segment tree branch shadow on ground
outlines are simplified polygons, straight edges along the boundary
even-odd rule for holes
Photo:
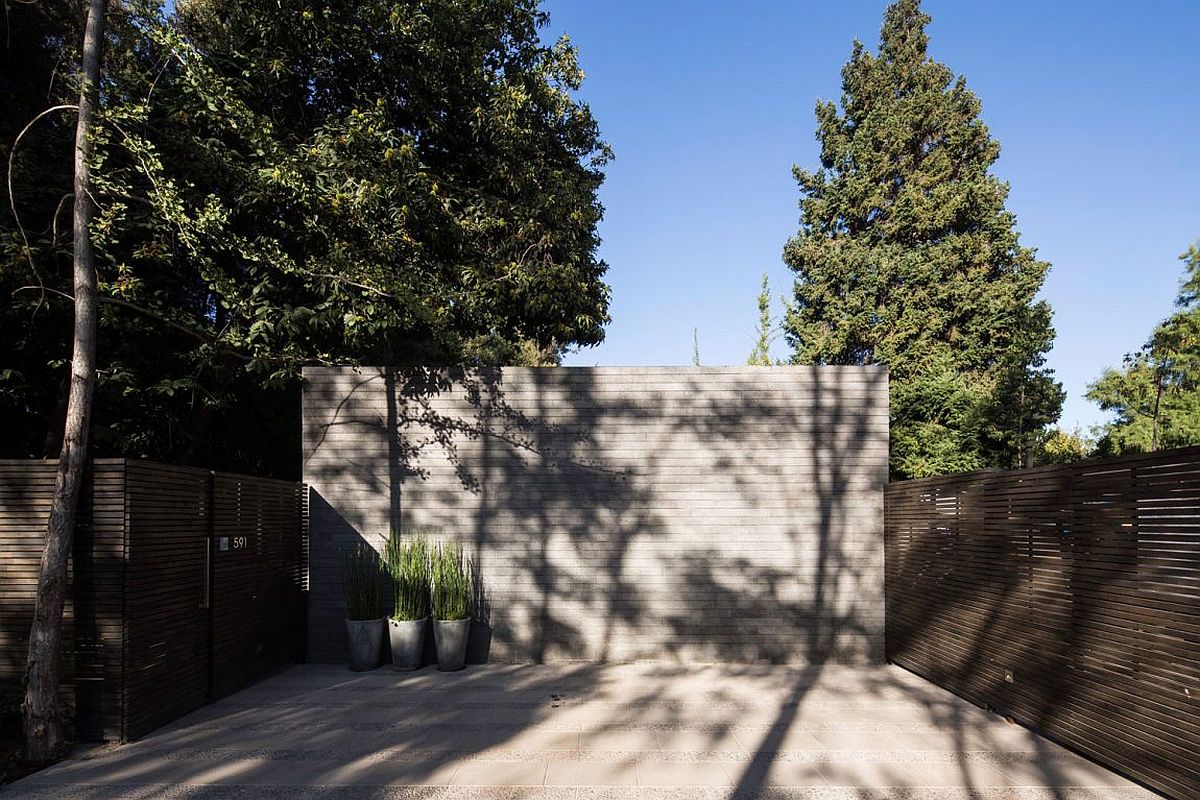
[[[413,705],[413,726],[371,721],[372,708],[354,702],[355,687],[381,677],[348,674],[330,687],[300,683],[282,690],[269,717],[229,702],[208,708],[154,740],[157,746],[202,757],[206,743],[204,722],[247,725],[243,742],[264,761],[218,768],[231,779],[266,780],[280,763],[318,755],[313,781],[331,782],[385,771],[395,783],[427,781],[447,758],[504,752],[582,699],[625,693],[622,713],[590,721],[587,732],[597,737],[639,730],[689,730],[699,747],[720,748],[736,733],[750,742],[730,796],[753,797],[770,787],[772,772],[804,723],[805,703],[840,701],[839,683],[825,676],[831,663],[882,660],[878,642],[883,619],[862,612],[882,604],[882,586],[872,587],[871,570],[882,567],[855,550],[854,527],[863,509],[848,506],[846,490],[862,479],[849,455],[879,434],[816,369],[812,396],[789,411],[755,399],[753,384],[734,385],[727,399],[711,399],[644,440],[636,464],[606,459],[597,408],[610,424],[633,424],[662,413],[656,399],[602,397],[585,372],[570,387],[571,405],[565,407],[550,372],[533,376],[528,396],[511,402],[498,375],[383,371],[360,377],[313,439],[321,447],[339,430],[367,431],[369,443],[322,465],[313,502],[314,568],[330,568],[338,544],[379,540],[389,526],[460,535],[472,550],[483,579],[472,658],[553,661],[582,657],[597,663],[566,665],[547,678],[522,679],[519,670],[478,678],[469,673],[450,680],[491,680],[498,692],[518,692],[531,702],[458,707],[446,696]],[[746,513],[779,515],[783,534],[767,558],[744,550],[696,546],[679,553],[653,550],[671,526],[656,508],[679,497],[645,480],[666,463],[672,438],[703,436],[715,451],[711,469]],[[688,662],[703,660],[769,664],[780,681],[777,709],[754,726],[744,724],[753,707],[730,695],[727,712],[695,721],[712,697],[689,703],[672,693],[671,678],[686,679]],[[796,474],[779,474],[792,488],[783,507],[773,506],[740,466],[753,465],[757,428],[764,417],[783,428],[802,431],[807,441]],[[600,664],[639,657],[629,634],[652,623],[654,655],[665,659],[643,692],[610,685]],[[662,559],[679,605],[658,605],[639,567],[648,553]],[[384,503],[369,515],[342,516],[342,496],[321,497],[321,491],[375,493]],[[756,637],[730,637],[726,627],[705,624],[705,611],[762,627]],[[929,721],[956,727],[965,748],[973,721],[939,715],[946,704],[928,699]],[[879,676],[864,689],[876,699],[910,691],[903,681]],[[387,402],[382,415],[357,399],[373,380],[386,384]],[[469,416],[448,413],[442,397],[456,384]],[[500,535],[515,553],[511,562],[497,562],[493,546]],[[294,749],[271,746],[297,730],[304,733]],[[218,767],[196,763],[191,778],[210,779]],[[507,589],[517,577],[528,579],[532,591],[516,595]],[[427,674],[381,678],[418,687]],[[912,773],[896,768],[895,786],[914,786]],[[323,705],[301,707],[313,691],[330,699]],[[864,478],[882,488],[887,464],[880,462],[880,472]],[[430,480],[447,468],[456,485]],[[151,779],[130,763],[129,780]]]
[[[482,591],[491,610],[503,605],[506,620],[479,619],[476,629],[486,633],[486,644],[471,642],[474,660],[498,647],[503,656],[538,662],[564,658],[629,659],[619,642],[650,619],[667,628],[659,654],[669,658],[816,665],[819,672],[806,671],[782,709],[795,709],[827,660],[882,659],[881,646],[868,653],[860,641],[882,634],[882,613],[877,611],[874,633],[854,624],[863,611],[853,596],[864,579],[864,565],[839,549],[856,509],[844,508],[845,492],[860,479],[856,454],[873,433],[860,396],[845,397],[815,369],[810,394],[788,411],[757,398],[754,381],[737,380],[724,396],[704,401],[704,372],[691,373],[698,413],[679,414],[645,441],[635,463],[605,460],[601,428],[637,423],[662,414],[654,399],[598,393],[590,371],[574,371],[565,405],[556,371],[531,372],[529,391],[516,403],[508,401],[500,372],[454,373],[382,370],[387,399],[389,521],[406,528],[438,532],[466,527],[484,581],[506,580],[488,562],[491,538],[501,529],[521,543],[520,561],[537,590],[528,598]],[[803,432],[808,445],[800,475],[778,474],[775,479],[796,486],[792,505],[755,510],[764,493],[737,468],[727,472],[748,513],[782,515],[787,531],[778,566],[739,554],[696,548],[669,561],[682,611],[656,611],[640,586],[635,567],[649,541],[670,527],[655,509],[662,496],[646,477],[656,475],[674,437],[702,437],[714,446],[716,468],[753,465],[763,422]],[[762,629],[754,639],[732,637],[705,617],[705,609]],[[435,498],[423,494],[419,483],[448,465],[459,482],[453,491],[440,482]],[[570,608],[604,620],[599,640],[587,638]],[[450,413],[439,395],[456,391],[465,397],[470,414]],[[470,510],[429,517],[423,507],[456,508],[466,505]],[[882,458],[870,480],[882,487],[886,467]],[[563,560],[595,565],[588,571],[564,569]],[[880,370],[870,390],[876,395],[887,376]],[[881,589],[860,602],[882,604]],[[554,541],[549,531],[565,531],[564,541]],[[756,760],[768,759],[769,739]],[[874,569],[881,571],[881,548]],[[786,525],[798,513],[804,520]]]
[[[894,522],[896,542],[889,557],[888,655],[919,675],[1028,728],[1012,725],[1010,736],[1025,743],[1008,766],[1017,774],[1046,785],[1057,800],[1068,797],[1070,755],[1054,741],[1059,728],[1070,731],[1079,708],[1104,709],[1112,732],[1100,738],[1127,749],[1121,723],[1128,700],[1107,692],[1138,672],[1135,654],[1127,653],[1094,671],[1111,651],[1102,617],[1108,591],[1137,576],[1139,567],[1127,520],[1136,517],[1136,491],[1114,491],[1107,469],[1093,468],[1103,490],[1087,490],[1089,466],[1076,468],[1038,469],[1036,502],[1012,499],[1030,479],[1031,472],[993,472],[893,487],[896,503],[905,503],[905,517]],[[959,729],[959,769],[967,775],[972,738],[971,728],[930,708],[930,720]],[[1176,757],[1165,742],[1150,743],[1147,756],[1166,766]]]

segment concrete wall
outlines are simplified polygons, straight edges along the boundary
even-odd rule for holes
[[[391,525],[463,542],[476,564],[483,592],[471,646],[471,658],[505,661],[676,659],[684,661],[881,661],[883,653],[883,488],[887,478],[888,406],[886,371],[872,367],[742,367],[734,368],[513,368],[474,374],[397,374],[384,369],[315,368],[304,371],[304,480],[312,487],[309,658],[322,662],[346,658],[337,548],[363,539],[379,547]]]

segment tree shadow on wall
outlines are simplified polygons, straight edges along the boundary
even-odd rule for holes
[[[530,374],[534,392],[516,411],[506,399],[498,373],[481,375],[466,389],[481,445],[470,463],[442,440],[464,488],[482,497],[473,521],[476,558],[483,558],[499,510],[522,509],[512,533],[527,545],[521,559],[531,566],[538,599],[529,616],[534,640],[521,649],[515,628],[499,627],[506,650],[539,662],[549,657],[629,658],[613,641],[645,626],[662,632],[655,637],[656,652],[635,652],[634,657],[674,657],[681,661],[806,663],[738,780],[735,794],[760,793],[810,688],[818,684],[824,662],[882,660],[882,542],[878,538],[887,461],[886,378],[881,370],[847,389],[839,371],[810,371],[809,397],[763,398],[761,381],[737,377],[713,396],[704,371],[682,374],[685,390],[679,397],[610,395],[594,384],[594,372],[572,374],[568,403],[561,403],[553,373]],[[657,584],[638,570],[648,539],[678,533],[682,525],[665,515],[695,502],[697,536],[685,536],[685,548],[656,556],[671,581]],[[657,415],[663,425],[644,428],[637,454],[613,467],[600,445],[607,432],[637,426]],[[563,596],[580,601],[605,625],[598,648],[587,650],[572,614],[555,613]],[[563,530],[573,563],[587,567],[571,574],[551,557],[551,530]],[[703,442],[707,452],[692,468],[675,466],[679,441]],[[767,552],[751,552],[764,515],[780,523],[762,535]],[[397,414],[397,439],[409,431],[413,415]],[[677,414],[666,413],[659,403],[684,400]],[[773,439],[778,432],[797,432],[797,439]],[[703,539],[719,540],[724,547],[708,547]],[[710,506],[716,525],[702,518]],[[729,503],[738,513],[719,513]],[[431,407],[420,405],[426,421]],[[444,419],[431,426],[445,431]],[[775,449],[792,444],[796,452]]]
[[[505,388],[501,372],[381,371],[387,398],[388,522],[400,528],[430,530],[468,544],[492,605],[503,613],[491,621],[499,656],[507,660],[623,660],[671,655],[683,660],[764,660],[781,663],[882,657],[861,644],[872,636],[858,621],[869,617],[877,641],[882,630],[881,592],[862,588],[881,571],[881,548],[861,544],[872,533],[850,529],[872,523],[858,503],[881,489],[882,474],[863,475],[863,463],[882,462],[879,427],[858,410],[880,394],[878,384],[854,384],[849,397],[814,369],[807,397],[761,399],[758,380],[717,375],[722,391],[710,395],[706,371],[678,371],[674,390],[607,391],[592,370],[527,370],[514,388]],[[630,648],[630,633],[651,626],[653,650]],[[781,453],[776,431],[792,432],[800,451]],[[759,532],[769,552],[756,552]],[[790,384],[781,381],[770,389],[784,392]],[[705,549],[706,538],[723,546]]]
[[[651,494],[628,471],[593,456],[592,426],[597,408],[585,380],[572,380],[569,404],[548,396],[536,379],[550,372],[530,371],[532,392],[524,392],[519,405],[508,401],[499,369],[474,372],[383,371],[388,400],[389,515],[401,529],[420,529],[460,540],[471,554],[477,573],[477,612],[468,655],[475,662],[485,660],[494,641],[504,661],[608,660],[613,625],[635,622],[640,608],[638,587],[622,577],[624,558],[638,534],[654,525]],[[603,619],[603,643],[596,650],[583,627]],[[606,404],[604,415],[638,415],[633,403]],[[494,615],[498,594],[504,614]],[[439,402],[453,394],[453,403]]]
[[[760,732],[751,761],[737,779],[740,794],[759,792],[826,663],[882,661],[882,491],[887,471],[886,372],[814,368],[805,382],[761,380],[718,370],[673,371],[670,388],[611,389],[615,374],[583,370],[530,370],[507,386],[500,371],[463,372],[377,370],[350,377],[350,391],[384,391],[384,407],[342,399],[325,426],[365,426],[386,445],[315,463],[313,482],[376,495],[377,508],[344,526],[347,537],[365,524],[424,530],[465,543],[484,583],[471,658],[525,661],[623,661],[641,659],[803,665],[773,720]],[[800,384],[804,396],[786,396]]]

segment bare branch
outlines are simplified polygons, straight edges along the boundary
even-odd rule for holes
[[[20,219],[15,202],[12,180],[14,160],[14,156],[23,137],[38,121],[52,113],[65,110],[78,111],[78,104],[62,104],[45,109],[33,118],[20,132],[15,139],[9,154],[7,172],[7,187],[12,215],[20,233],[24,246],[26,257],[34,276],[44,293],[44,284],[34,262],[31,246],[25,229]]]
[[[403,299],[396,295],[385,291],[372,286],[354,281],[339,275],[328,273],[308,273],[316,277],[326,278],[337,281],[353,287],[368,291],[380,296],[392,299]]]
[[[62,197],[57,205],[52,218],[51,230],[52,232],[52,243],[57,243],[58,235],[58,219],[64,206],[66,201],[74,197],[74,193],[67,193]]]
[[[109,296],[99,296],[99,302],[126,308],[156,320],[176,330],[186,334],[206,344],[219,345],[217,340],[198,331],[150,309],[122,299]],[[72,302],[76,299],[70,294],[51,287],[30,285],[17,288],[13,291],[14,295],[20,292],[36,290],[55,295]],[[222,346],[221,350],[249,362],[250,357]]]

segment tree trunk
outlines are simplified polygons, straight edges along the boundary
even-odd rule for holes
[[[74,532],[77,504],[86,463],[91,406],[96,377],[97,280],[89,229],[95,210],[90,193],[89,164],[91,153],[90,136],[94,109],[97,99],[107,0],[90,0],[82,51],[82,77],[74,157],[73,272],[74,294],[74,334],[70,390],[55,487],[46,532],[28,651],[23,709],[25,755],[30,761],[43,762],[59,757],[67,744],[67,721],[62,718],[59,702],[59,654],[67,575],[67,561]]]
[[[1163,376],[1161,371],[1156,373],[1156,395],[1153,413],[1152,432],[1152,442],[1151,451],[1158,451],[1158,430],[1160,403],[1163,390]]]

